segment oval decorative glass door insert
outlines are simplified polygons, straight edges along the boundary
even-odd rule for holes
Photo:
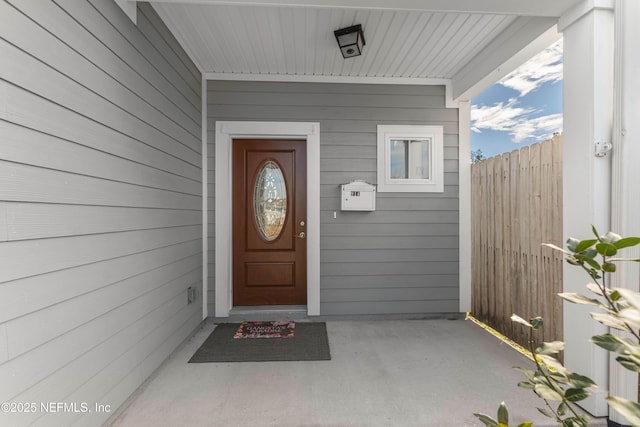
[[[268,241],[273,241],[280,235],[285,223],[287,207],[287,192],[284,177],[280,168],[275,162],[268,160],[260,167],[257,177],[254,192],[254,214],[258,230],[264,239]]]

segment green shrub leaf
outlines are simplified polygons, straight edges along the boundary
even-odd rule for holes
[[[539,412],[546,416],[550,418],[556,418],[554,414],[550,411],[546,409],[542,408],[536,408]]]
[[[557,413],[562,416],[566,415],[569,409],[569,407],[563,402],[562,401],[558,407],[557,412]]]
[[[640,244],[640,237],[629,237],[625,238],[622,238],[613,243],[617,249],[622,249],[628,247],[636,246],[636,245]]]
[[[616,261],[616,262],[620,261],[629,262],[640,262],[640,258],[619,258],[615,257],[617,258],[610,258],[609,261],[612,262]]]
[[[582,263],[586,263],[593,268],[597,270],[602,270],[600,265],[594,258],[599,254],[594,250],[590,249],[582,253],[574,255],[574,257],[577,261]]]
[[[616,360],[624,367],[629,370],[633,372],[640,372],[640,361],[636,355],[624,355],[616,357]]]
[[[640,311],[635,308],[626,308],[621,310],[617,315],[621,321],[625,322],[628,324],[637,328],[640,328]]]
[[[573,251],[569,252],[571,251],[564,250],[564,249],[553,244],[547,243],[543,243],[540,245],[547,247],[551,248],[551,249],[559,251],[569,255],[573,253]]]
[[[621,354],[626,353],[630,351],[632,352],[637,345],[631,341],[625,338],[618,337],[611,334],[603,334],[591,337],[590,341],[602,348],[606,350]]]
[[[562,427],[583,427],[588,426],[588,421],[581,420],[583,419],[579,417],[573,417],[562,420]]]
[[[555,370],[556,372],[565,375],[569,374],[568,373],[568,371],[558,360],[551,356],[545,355],[538,355],[538,357],[546,366],[551,368]]]
[[[633,425],[640,425],[640,404],[615,396],[611,396],[606,399],[611,407],[617,411],[621,414]]]
[[[524,325],[530,328],[532,327],[531,323],[526,320],[523,318],[515,314],[513,314],[510,319],[514,322]]]
[[[619,318],[607,313],[590,313],[591,317],[595,320],[604,325],[619,330],[626,331],[627,327],[625,323]]]
[[[518,387],[525,389],[532,390],[534,389],[534,385],[529,382],[523,381],[517,384]]]
[[[559,293],[558,296],[559,296],[567,301],[574,303],[579,304],[591,305],[599,307],[605,307],[603,303],[596,299],[590,298],[578,293]]]
[[[574,249],[572,249],[573,252],[578,253],[582,252],[588,249],[598,242],[597,240],[593,239],[591,240],[583,240],[578,242]]]
[[[508,426],[509,415],[508,410],[505,403],[503,401],[499,406],[497,414],[499,426],[503,425]]]
[[[548,376],[558,383],[565,384],[570,384],[570,382],[568,378],[567,373],[564,372],[552,371],[548,373]]]
[[[587,288],[592,292],[598,295],[603,296],[604,296],[603,291],[603,290],[598,284],[594,283],[589,283],[588,285],[587,283]],[[613,292],[610,288],[605,288],[604,291],[608,295],[609,295]]]
[[[627,302],[636,309],[640,311],[640,293],[635,292],[629,289],[621,288],[617,288],[615,291]]]
[[[543,399],[555,401],[562,401],[562,396],[555,390],[545,384],[536,384],[534,387],[534,392]]]
[[[599,243],[597,244],[596,245],[596,249],[599,254],[603,256],[607,256],[607,257],[616,255],[618,251],[616,247],[611,243]]]
[[[551,342],[544,342],[539,346],[535,349],[535,353],[541,355],[547,355],[556,354],[561,351],[565,349],[565,343],[561,341],[555,341]]]
[[[590,378],[586,376],[579,374],[575,373],[571,373],[567,376],[572,385],[576,388],[597,387],[596,383]]]
[[[565,391],[565,397],[568,401],[575,402],[583,400],[589,396],[590,394],[586,389],[582,388],[570,388]]]
[[[498,424],[496,420],[495,420],[491,417],[484,414],[474,413],[473,415],[477,417],[485,426],[490,427],[498,427]]]

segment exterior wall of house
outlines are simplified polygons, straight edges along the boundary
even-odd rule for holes
[[[447,313],[459,311],[458,154],[458,110],[445,108],[445,88],[440,86],[362,85],[315,83],[286,83],[209,81],[207,94],[209,173],[209,313],[214,314],[214,248],[213,221],[215,209],[214,186],[215,121],[299,121],[320,123],[321,160],[321,315],[393,315]],[[444,125],[444,193],[377,193],[376,212],[340,212],[340,185],[356,179],[376,183],[377,124],[400,125]]]
[[[140,5],[136,27],[112,1],[61,0],[54,2],[19,0],[0,3],[0,343],[0,402],[35,403],[30,413],[0,414],[1,425],[100,425],[201,322],[201,294],[197,302],[187,305],[187,287],[202,287],[201,152],[201,76],[149,5]],[[81,413],[85,402],[92,413]],[[56,401],[75,406],[56,407]],[[106,406],[96,412],[94,404]]]

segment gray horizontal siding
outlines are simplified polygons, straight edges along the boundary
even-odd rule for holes
[[[0,261],[0,401],[27,402],[84,402],[110,405],[114,411],[201,322],[201,304],[187,304],[187,287],[202,288],[201,75],[149,5],[140,4],[136,27],[112,1],[58,0],[54,2],[4,0],[0,2],[0,88],[3,104],[0,114]],[[111,413],[36,413],[2,416],[0,423],[15,426],[30,425],[100,426]]]
[[[446,313],[458,311],[458,208],[458,110],[445,108],[445,92],[442,86],[409,86],[209,81],[208,85],[209,173],[209,189],[213,191],[215,121],[301,121],[320,122],[321,210],[321,315]],[[377,124],[444,125],[444,192],[435,194],[417,193],[378,193],[375,212],[340,212],[340,185],[357,178],[376,183]],[[213,258],[214,238],[212,225],[210,231],[209,271],[214,272]],[[214,196],[210,192],[210,220],[214,214]],[[213,312],[214,290],[210,285],[210,311]]]
[[[401,314],[407,315],[414,314],[442,314],[458,312],[459,308],[457,298],[438,299],[428,298],[430,299],[413,300],[409,298],[407,300],[389,301],[333,302],[321,302],[321,314],[327,316],[338,316],[347,314],[350,315],[378,315]]]
[[[389,274],[388,273],[375,275],[341,276],[323,276],[323,290],[335,288],[340,289],[364,289],[412,287],[456,287],[458,282],[458,274],[403,275]]]

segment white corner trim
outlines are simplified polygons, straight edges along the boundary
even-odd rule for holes
[[[454,99],[453,90],[453,80],[451,79],[446,79],[448,80],[444,83],[445,87],[445,107],[448,108],[458,108],[459,104],[459,99]]]
[[[114,0],[115,2],[123,11],[136,26],[137,24],[137,1],[129,0]]]
[[[215,317],[228,317],[233,304],[232,299],[232,194],[232,139],[237,138],[298,138],[307,140],[307,261],[307,309],[309,317],[320,315],[320,148],[320,123],[310,122],[236,122],[217,121],[215,129],[215,299]]]
[[[471,311],[471,298],[472,294],[471,279],[471,157],[470,128],[471,124],[470,113],[470,102],[466,101],[459,104],[459,293],[459,312],[467,312]]]
[[[201,84],[201,125],[202,133],[201,138],[202,144],[201,148],[202,168],[202,249],[203,252],[202,257],[203,268],[202,266],[202,318],[205,319],[208,315],[208,292],[209,288],[208,281],[208,252],[209,248],[208,243],[208,161],[207,133],[208,131],[207,122],[207,81],[203,76]]]

